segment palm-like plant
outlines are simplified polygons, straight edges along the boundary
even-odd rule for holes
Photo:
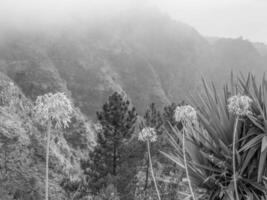
[[[49,188],[49,180],[48,176],[49,170],[49,156],[51,129],[52,125],[55,125],[55,128],[58,128],[67,127],[71,119],[71,116],[73,112],[73,110],[71,102],[64,94],[65,93],[57,93],[53,94],[49,93],[42,96],[38,96],[35,103],[34,112],[35,119],[41,124],[46,126],[47,128],[47,134],[46,157],[46,167],[45,190],[45,199],[48,200]]]
[[[261,86],[257,86],[255,78],[250,75],[246,78],[241,78],[236,84],[232,77],[230,87],[225,86],[223,93],[219,95],[213,84],[209,85],[203,79],[203,92],[198,95],[198,98],[191,99],[193,105],[198,111],[199,126],[192,126],[191,134],[188,134],[187,139],[190,143],[186,149],[188,169],[191,181],[197,186],[208,190],[207,194],[210,200],[233,200],[239,198],[240,200],[255,199],[266,199],[266,184],[261,178],[266,172],[266,154],[267,148],[265,127],[267,127],[267,117],[266,113],[267,109],[267,86],[266,81],[263,81]],[[228,109],[228,98],[238,94],[244,94],[252,98],[251,113],[245,116],[239,117],[238,122],[240,123],[235,123],[236,117]],[[182,133],[176,128],[172,126],[172,131],[168,133],[170,144],[174,147],[174,151],[170,153],[163,152],[163,154],[180,166],[181,168],[185,168],[183,161],[183,146],[178,141],[182,141]],[[236,131],[236,137],[232,137],[235,129]],[[232,140],[236,138],[236,142]]]
[[[253,149],[257,150],[255,155],[257,156],[259,160],[257,170],[257,181],[260,182],[263,180],[262,177],[267,174],[267,168],[266,164],[267,154],[267,82],[264,76],[262,80],[261,85],[257,86],[256,78],[253,75],[249,74],[248,79],[243,79],[245,78],[240,79],[240,84],[243,89],[252,99],[254,103],[253,108],[254,115],[249,117],[253,124],[258,130],[257,132],[252,132],[248,138],[244,138],[244,146],[240,150],[240,152],[244,152],[252,154],[251,150]]]

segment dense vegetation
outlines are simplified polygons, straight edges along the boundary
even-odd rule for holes
[[[85,31],[77,25],[63,35],[60,31],[51,34],[36,31],[36,34],[21,31],[1,35],[0,40],[0,200],[43,200],[46,192],[52,200],[147,200],[151,199],[174,200],[180,199],[239,200],[265,200],[267,184],[267,138],[266,134],[267,104],[267,81],[258,77],[265,69],[267,51],[265,45],[252,43],[241,38],[235,39],[205,38],[189,26],[173,21],[168,17],[155,11],[126,13],[124,18],[113,18],[102,21],[98,25],[89,24]],[[70,116],[60,110],[65,104],[39,100],[63,93],[71,103],[73,112]],[[249,72],[252,66],[256,77],[252,76],[227,77],[229,70]],[[214,84],[200,83],[198,76],[200,72],[209,78],[216,79]],[[55,111],[45,117],[49,109],[41,110],[36,116],[36,105],[47,105]],[[231,102],[248,112],[241,114],[230,106]],[[238,98],[249,99],[245,105],[234,101]],[[189,112],[194,122],[183,119]],[[56,126],[63,120],[68,127]],[[191,93],[192,98],[186,98],[187,90]],[[229,83],[221,90],[223,82]]]
[[[204,189],[205,193],[200,195],[198,198],[205,197],[212,200],[223,199],[266,199],[267,191],[266,172],[267,174],[266,159],[266,135],[265,131],[266,105],[266,81],[264,77],[262,83],[258,85],[254,76],[249,75],[246,79],[242,77],[235,82],[232,76],[231,84],[224,87],[224,92],[220,93],[215,90],[214,86],[210,86],[204,81],[203,85],[205,92],[199,95],[199,98],[193,99],[192,104],[197,109],[198,123],[190,126],[185,124],[186,139],[189,143],[186,147],[187,164],[184,163],[184,154],[183,147],[178,143],[176,138],[181,138],[182,136],[180,131],[174,128],[169,138],[174,150],[171,154],[164,153],[167,157],[177,164],[182,168],[188,168],[189,174],[188,179],[198,188]],[[197,189],[190,194],[197,193]]]
[[[133,104],[127,98],[124,93],[114,92],[96,115],[96,121],[92,128],[96,135],[95,144],[81,142],[80,147],[75,138],[80,137],[89,138],[94,136],[87,130],[82,128],[86,123],[77,117],[82,114],[75,107],[72,112],[72,106],[67,97],[61,93],[50,94],[38,97],[36,103],[32,104],[8,78],[3,76],[1,84],[1,141],[4,152],[1,166],[2,182],[9,185],[15,180],[20,180],[18,173],[25,171],[24,179],[30,184],[24,186],[30,188],[32,184],[40,189],[29,192],[16,189],[5,195],[6,199],[18,198],[23,199],[31,198],[42,199],[44,195],[44,188],[49,196],[59,198],[51,186],[56,181],[59,185],[62,197],[75,200],[92,198],[100,200],[111,199],[132,200],[155,199],[180,199],[189,198],[198,199],[221,200],[231,199],[242,200],[258,199],[262,200],[267,198],[267,173],[266,160],[267,156],[266,123],[267,82],[264,77],[259,84],[255,77],[249,74],[246,78],[242,76],[235,78],[232,74],[230,83],[220,91],[213,84],[209,85],[203,79],[203,88],[199,92],[197,96],[179,104],[174,103],[160,110],[155,103],[149,105],[143,116],[137,114]],[[46,162],[46,188],[41,184],[37,184],[40,180],[29,174],[34,165],[33,160],[22,168],[15,168],[22,161],[9,163],[14,159],[10,154],[26,145],[30,152],[26,151],[22,157],[28,156],[40,165]],[[11,131],[13,125],[18,122],[23,124],[18,126],[22,135],[17,135],[18,130]],[[48,177],[48,168],[50,174],[62,173],[56,180]],[[45,144],[40,141],[46,141],[46,155],[51,151],[51,161],[48,156],[44,160]],[[19,121],[10,123],[11,116],[15,117]],[[67,133],[74,130],[77,135],[71,136]],[[11,146],[16,143],[22,143],[22,146]],[[62,129],[64,125],[70,125],[66,129]],[[39,177],[45,177],[44,173],[40,173]],[[49,133],[40,136],[39,132]],[[36,152],[43,148],[43,152]],[[52,139],[49,139],[50,130]],[[87,137],[82,136],[87,133]],[[20,186],[15,184],[16,188]]]
[[[173,104],[164,108],[162,114],[153,103],[149,106],[143,117],[139,116],[137,121],[134,108],[126,109],[130,105],[128,101],[124,101],[118,93],[113,94],[98,115],[101,126],[98,133],[98,144],[86,162],[82,162],[85,173],[87,190],[80,191],[80,195],[94,194],[96,199],[183,199],[187,198],[217,200],[234,199],[238,200],[267,199],[267,169],[266,165],[267,151],[266,135],[265,131],[267,81],[263,78],[262,82],[258,85],[254,76],[248,75],[247,79],[243,77],[234,79],[232,75],[231,83],[225,86],[223,91],[217,91],[214,86],[208,84],[203,80],[204,93],[199,93],[198,99],[191,99],[191,106],[184,103],[177,105]],[[117,133],[117,139],[113,138],[116,134],[110,134],[117,130],[125,130],[126,126],[130,135]],[[118,156],[121,165],[117,164],[118,170],[114,171],[114,156]],[[147,149],[143,141],[146,136],[151,143],[151,148]],[[114,151],[114,146],[118,147],[120,154]],[[114,144],[119,139],[120,143]],[[118,118],[122,120],[111,120]],[[185,168],[187,173],[183,172]],[[149,157],[151,162],[150,168]]]

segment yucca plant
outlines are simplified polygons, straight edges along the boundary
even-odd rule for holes
[[[267,192],[265,180],[262,178],[266,173],[266,162],[267,140],[265,128],[267,125],[267,83],[264,78],[261,85],[257,86],[255,78],[249,74],[247,78],[242,77],[235,81],[232,75],[230,87],[225,85],[223,92],[219,93],[213,84],[209,84],[203,79],[203,91],[199,93],[197,98],[191,98],[190,101],[193,107],[197,109],[197,113],[199,124],[198,126],[192,126],[191,133],[186,135],[189,144],[186,147],[186,157],[190,180],[197,188],[205,189],[209,200],[250,200],[257,199],[262,200],[267,198]],[[172,127],[172,131],[168,133],[170,143],[173,147],[173,152],[161,152],[166,156],[182,168],[185,168],[184,161],[183,145],[179,142],[182,141],[182,132],[175,127]],[[247,115],[242,115],[238,116],[229,111],[229,98],[235,95],[245,95],[252,100],[250,111]]]
[[[257,132],[252,132],[248,137],[243,139],[244,146],[239,151],[244,152],[254,154],[255,159],[257,157],[258,164],[257,169],[257,181],[259,182],[263,181],[263,177],[266,176],[267,172],[266,160],[267,158],[267,82],[264,76],[261,83],[258,87],[257,82],[255,77],[249,73],[248,79],[243,79],[245,78],[240,79],[240,84],[243,89],[252,99],[254,103],[253,109],[254,115],[249,117],[249,118],[253,124],[258,130]],[[254,149],[255,153],[251,150]]]

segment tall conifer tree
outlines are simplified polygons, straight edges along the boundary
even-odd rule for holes
[[[130,105],[129,101],[124,99],[123,96],[116,92],[109,97],[107,102],[103,106],[101,111],[97,112],[97,118],[102,127],[102,131],[97,135],[98,143],[94,150],[91,154],[87,163],[83,162],[83,168],[87,168],[89,161],[89,171],[86,172],[89,176],[90,187],[93,193],[97,193],[100,189],[105,188],[108,184],[112,183],[115,187],[119,184],[118,181],[120,181],[119,177],[121,169],[125,162],[127,162],[127,156],[123,155],[127,152],[125,148],[127,148],[125,144],[131,137],[134,131],[134,127],[137,116],[135,108]]]

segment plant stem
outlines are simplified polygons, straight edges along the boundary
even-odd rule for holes
[[[239,116],[237,116],[235,122],[234,127],[233,140],[232,155],[233,153],[232,157],[233,173],[233,178],[234,186],[235,190],[236,200],[239,200],[238,190],[237,186],[236,173],[236,152],[235,154],[236,144],[237,131],[237,127],[239,120]]]
[[[51,123],[49,120],[47,128],[47,138],[46,153],[46,169],[45,184],[45,200],[47,200],[50,198],[48,197],[49,191],[49,158],[50,142],[50,135],[51,127]]]
[[[157,194],[159,200],[161,200],[160,194],[158,189],[154,173],[153,169],[151,156],[150,151],[150,144],[149,140],[147,140],[147,144],[148,152],[149,159],[151,170],[152,177],[153,179]]]
[[[196,200],[193,190],[191,183],[191,182],[188,169],[187,161],[186,156],[185,137],[185,131],[184,128],[182,132],[183,132],[182,136],[183,135],[182,139],[183,151],[183,155],[184,163],[186,174],[188,181],[190,192],[193,199],[194,200]]]
[[[144,190],[143,188],[144,192],[147,188],[148,184],[149,167],[150,163],[149,165],[149,155],[147,158],[146,168],[147,166],[146,172],[146,176]]]

